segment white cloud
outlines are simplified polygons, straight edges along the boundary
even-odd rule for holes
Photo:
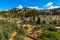
[[[44,5],[45,9],[50,9],[59,8],[60,6],[53,6],[53,2],[51,2],[47,3],[46,5]],[[40,8],[37,6],[28,6],[25,8],[35,9],[39,10],[43,10],[44,8]],[[20,5],[16,8],[22,9],[23,7],[24,6]]]
[[[32,6],[26,8],[35,9],[40,10],[38,9],[42,10],[43,9],[36,6],[32,7]]]
[[[47,8],[45,9],[50,9],[59,8],[60,6],[53,6],[53,2],[50,2],[45,5],[43,6]]]
[[[46,9],[50,9],[59,8],[60,6],[51,6]]]
[[[59,8],[60,6],[55,6],[55,8]]]
[[[36,6],[32,7],[34,6],[27,6],[27,8],[34,9],[40,10],[38,9],[42,10],[43,9]],[[22,9],[23,7],[24,6],[20,5],[16,8]]]
[[[20,5],[16,8],[22,9],[23,7],[24,6]]]
[[[53,3],[54,2],[50,2],[46,4],[45,7],[48,7],[52,5]]]
[[[51,7],[47,7],[47,9],[53,9],[55,7],[53,6],[49,6]]]

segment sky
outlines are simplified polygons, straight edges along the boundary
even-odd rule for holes
[[[40,10],[38,9],[49,9],[56,8],[60,7],[60,0],[0,0],[0,10],[8,10],[14,8],[18,8],[22,9],[24,7],[29,8],[36,9]]]

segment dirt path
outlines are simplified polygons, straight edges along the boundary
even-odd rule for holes
[[[17,32],[14,31],[9,39],[9,40],[13,40],[13,37],[16,36]]]

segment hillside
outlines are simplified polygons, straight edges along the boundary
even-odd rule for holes
[[[59,29],[60,25],[60,9],[59,8],[55,9],[44,10],[40,10],[25,8],[21,9],[13,8],[13,9],[6,11],[0,11],[0,40],[60,40],[60,27]]]

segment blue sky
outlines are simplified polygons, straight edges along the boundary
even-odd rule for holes
[[[39,8],[43,9],[44,8],[45,9],[46,8],[50,9],[48,8],[55,8],[60,7],[60,0],[0,0],[0,10],[5,10],[17,7],[18,8],[28,7],[29,8],[34,8],[39,9]]]

